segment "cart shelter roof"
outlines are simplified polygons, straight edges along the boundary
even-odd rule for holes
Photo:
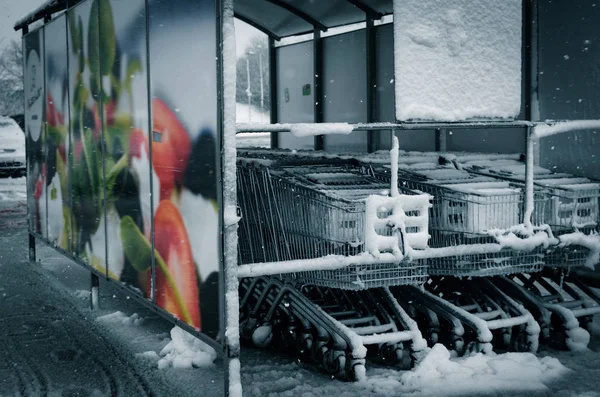
[[[331,28],[365,21],[367,17],[378,18],[392,13],[393,0],[234,0],[235,16],[241,20],[255,27],[277,39],[284,37],[308,33],[316,28],[322,31],[326,31]],[[19,30],[31,23],[49,16],[81,1],[82,0],[48,0],[18,21],[14,25],[15,30]]]

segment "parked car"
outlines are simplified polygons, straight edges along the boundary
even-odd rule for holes
[[[20,177],[26,175],[25,140],[25,135],[23,131],[13,119],[6,117],[0,117],[0,177]]]

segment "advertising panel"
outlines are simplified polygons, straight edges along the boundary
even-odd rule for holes
[[[100,17],[97,25],[99,42],[99,74],[102,81],[102,99],[94,118],[102,130],[105,147],[106,205],[105,217],[101,222],[106,229],[100,229],[97,236],[98,245],[106,243],[106,261],[108,276],[127,285],[137,292],[150,299],[151,269],[152,225],[151,181],[149,141],[146,28],[145,0],[120,1],[116,0],[95,0],[94,5],[98,7]],[[103,253],[95,253],[99,258]],[[154,205],[158,204],[157,196]]]
[[[72,192],[73,254],[100,272],[106,273],[106,252],[104,226],[104,196],[103,143],[102,125],[99,116],[101,96],[99,68],[98,13],[97,3],[89,0],[68,11],[69,89],[71,128],[72,162],[71,170]]]
[[[217,61],[216,12],[214,0],[185,0],[167,1],[151,0],[149,4],[150,68],[152,103],[152,150],[153,196],[160,200],[154,210],[154,237],[156,252],[156,304],[211,337],[218,336],[220,320],[219,310],[220,232],[217,187],[219,153],[217,135]]]
[[[46,92],[45,96],[46,132],[46,170],[48,234],[49,241],[70,252],[72,239],[71,226],[71,198],[69,172],[70,163],[69,158],[70,141],[69,134],[69,118],[67,55],[66,28],[66,18],[62,15],[44,27],[45,45],[45,80]]]
[[[27,179],[29,230],[42,236],[46,236],[47,213],[45,188],[46,182],[46,172],[44,164],[45,155],[44,122],[45,115],[44,108],[44,63],[43,30],[39,29],[28,34],[23,39],[25,113],[27,160]]]
[[[219,336],[221,323],[220,290],[221,268],[218,181],[219,168],[217,66],[217,22],[215,0],[178,0],[169,2],[156,0],[84,0],[45,26],[46,41],[41,30],[25,37],[26,73],[29,202],[31,230],[70,253],[74,258],[134,291],[192,327],[215,339]]]

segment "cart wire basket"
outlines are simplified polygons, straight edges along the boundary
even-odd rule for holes
[[[540,189],[544,189],[547,199],[541,209],[536,205],[534,216],[536,224],[546,224],[550,226],[554,235],[559,238],[569,233],[580,232],[587,234],[600,232],[600,182],[585,178],[576,177],[570,174],[553,172],[537,165],[534,169],[534,184]],[[492,175],[508,181],[525,182],[526,165],[519,161],[502,160],[504,161],[466,162],[466,169],[481,175]],[[550,249],[544,261],[548,266],[559,267],[573,267],[582,266],[586,263],[590,250],[584,246],[576,245],[560,245]]]
[[[477,175],[448,165],[444,166],[430,162],[429,164],[400,164],[398,173],[399,183],[402,189],[425,192],[433,196],[433,206],[430,211],[430,247],[437,248],[468,246],[497,243],[496,239],[487,232],[496,229],[507,230],[520,223],[524,212],[524,189],[522,185],[485,175]],[[496,252],[473,254],[464,254],[459,250],[453,255],[429,259],[429,274],[434,275],[475,276],[487,276],[526,272],[535,272],[541,270],[543,263],[543,254],[537,250],[533,252],[524,252],[507,248]],[[390,177],[390,170],[388,166],[371,166],[370,171],[378,180],[388,181]],[[545,197],[542,190],[537,189],[535,199],[538,210],[544,207]]]
[[[397,241],[397,250],[391,249],[381,251],[404,254],[407,244],[412,243],[411,249],[422,249],[427,248],[429,196],[412,192],[414,205],[405,205],[400,209],[406,226],[400,233],[393,221],[397,218],[398,205],[379,206],[371,216],[367,212],[367,202],[370,195],[388,199],[389,186],[374,178],[365,174],[355,162],[334,160],[331,164],[324,164],[323,159],[302,160],[301,164],[287,154],[283,160],[273,155],[268,159],[263,158],[258,161],[242,157],[238,162],[238,203],[242,217],[239,229],[239,260],[241,264],[268,262],[280,262],[316,258],[332,255],[354,256],[366,252],[368,235]],[[335,270],[323,270],[292,272],[292,277],[317,285],[355,290],[383,286],[424,283],[427,276],[427,266],[421,261],[394,260],[389,263],[356,264]],[[378,218],[376,222],[369,222],[369,216]]]

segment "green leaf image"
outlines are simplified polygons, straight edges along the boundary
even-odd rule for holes
[[[92,74],[98,70],[100,55],[99,39],[98,20],[98,2],[94,1],[92,4],[92,9],[90,12],[90,18],[88,26],[88,63],[90,67]]]
[[[112,8],[109,0],[99,0],[99,29],[100,39],[99,43],[100,67],[101,75],[110,75],[116,58],[116,39]]]
[[[121,219],[120,226],[121,238],[125,255],[131,263],[134,268],[139,272],[143,272],[147,270],[151,267],[151,254],[152,250],[149,242],[141,232],[133,220],[130,216],[125,216]]]
[[[142,272],[149,270],[151,266],[151,262],[152,248],[150,243],[143,234],[130,216],[124,216],[121,220],[120,226],[121,238],[125,255],[132,265],[137,271]],[[189,324],[192,324],[192,320],[188,310],[185,305],[179,290],[172,275],[163,258],[155,249],[154,252],[155,263],[157,267],[157,271],[161,271],[164,275],[175,296],[175,300],[181,311],[184,321]]]
[[[70,34],[71,44],[71,49],[73,54],[77,54],[81,48],[80,35],[77,26],[77,22],[75,16],[75,12],[72,10],[68,10],[68,26]]]
[[[99,25],[98,6],[98,2],[94,1],[92,4],[89,21],[88,30],[88,63],[90,70],[90,87],[92,94],[95,98],[99,98],[100,90],[100,83],[99,79],[100,75],[100,59],[99,36]]]
[[[85,68],[85,55],[83,43],[84,43],[83,37],[84,31],[83,26],[83,22],[81,16],[80,16],[78,20],[78,26],[79,44],[78,48],[79,54],[79,72],[82,74]]]

